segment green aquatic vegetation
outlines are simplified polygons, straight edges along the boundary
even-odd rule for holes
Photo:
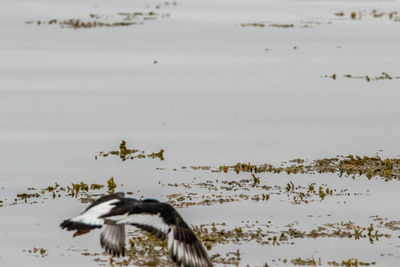
[[[41,189],[31,188],[27,188],[28,192],[18,193],[11,203],[7,199],[3,201],[0,201],[0,207],[4,205],[14,205],[26,203],[27,204],[34,204],[38,203],[38,200],[46,200],[50,198],[54,199],[64,197],[70,197],[79,198],[82,203],[87,203],[92,201],[99,196],[105,194],[99,194],[101,189],[102,190],[106,185],[98,184],[88,184],[83,181],[79,183],[72,183],[71,185],[63,186],[57,183],[51,186]],[[107,182],[108,192],[114,191],[116,187],[113,177],[111,177]]]
[[[367,234],[368,229],[372,227],[363,227],[352,222],[331,223],[318,226],[310,231],[304,231],[294,228],[292,224],[285,229],[274,231],[275,228],[269,223],[254,222],[256,223],[246,223],[239,226],[230,227],[225,223],[216,223],[202,224],[197,226],[193,226],[193,230],[199,238],[205,245],[208,250],[211,250],[214,246],[224,244],[235,244],[239,245],[248,242],[255,242],[261,245],[270,245],[277,246],[284,244],[293,245],[296,239],[338,238],[359,240],[372,239],[372,243],[380,240],[380,238],[391,238],[390,234],[377,232],[372,230]]]
[[[339,156],[331,158],[327,158],[310,161],[302,161],[296,164],[292,161],[290,166],[284,162],[279,167],[266,163],[261,165],[257,165],[249,163],[238,163],[231,166],[223,165],[217,168],[201,166],[202,170],[209,170],[213,172],[222,172],[227,173],[232,170],[238,174],[247,172],[256,174],[259,173],[280,173],[295,174],[299,173],[304,174],[329,173],[336,173],[340,178],[344,175],[354,177],[364,175],[369,179],[373,177],[379,177],[387,181],[393,179],[400,179],[400,158],[391,158],[383,159],[378,156],[369,157],[367,156],[349,155],[347,156]],[[194,170],[201,168],[199,167],[194,167],[190,167]]]
[[[110,151],[106,153],[101,151],[98,155],[94,156],[96,161],[99,157],[107,157],[110,155],[114,155],[120,157],[122,161],[126,161],[128,159],[139,159],[150,158],[155,159],[157,158],[163,161],[164,159],[164,149],[160,149],[160,151],[147,154],[145,151],[137,149],[128,149],[126,146],[126,141],[122,140],[120,145],[119,146],[119,150],[116,150]]]
[[[225,256],[222,256],[222,255],[218,253],[211,256],[210,259],[214,264],[223,264],[224,266],[229,265],[240,266],[241,256],[240,250],[239,249],[234,252],[231,252],[225,253]]]
[[[160,149],[160,151],[156,153],[152,153],[147,155],[147,157],[154,158],[152,159],[159,158],[160,160],[164,160],[164,155],[163,157],[164,151],[164,149]]]
[[[240,265],[241,258],[241,254],[238,250],[228,253],[223,256],[219,254],[212,254],[213,247],[224,245],[242,245],[246,243],[255,243],[262,246],[294,245],[297,239],[338,238],[360,240],[364,240],[368,238],[368,231],[373,238],[376,238],[373,228],[377,225],[371,225],[368,227],[363,227],[352,222],[331,223],[318,226],[310,231],[304,231],[294,228],[295,223],[287,225],[284,228],[275,226],[270,221],[266,222],[254,221],[242,221],[242,223],[235,225],[229,225],[224,222],[203,224],[192,226],[193,231],[209,252],[211,261],[215,264]],[[113,266],[174,266],[168,256],[167,245],[167,241],[162,241],[145,232],[139,231],[129,231],[127,234],[129,247],[126,251],[126,257],[118,259],[118,258],[109,257],[107,261],[101,258],[95,258],[96,261],[107,263]],[[312,266],[321,265],[321,260],[296,258],[289,262],[295,265]],[[387,234],[376,234],[381,238],[392,238]],[[85,255],[90,256],[98,256],[98,254],[91,254],[86,252]],[[351,262],[356,262],[352,258]],[[284,263],[288,262],[285,258]],[[360,261],[357,262],[361,266]]]
[[[373,76],[369,75],[358,75],[346,74],[342,76],[345,78],[354,79],[358,79],[367,81],[367,82],[383,80],[393,80],[400,79],[400,76],[396,76],[390,75],[386,72],[382,72],[380,73],[382,74]],[[338,79],[336,74],[331,74],[333,75],[321,75],[321,77],[326,78],[330,78],[334,80]]]
[[[208,206],[216,204],[221,204],[239,201],[254,201],[252,202],[266,201],[275,196],[286,196],[289,203],[294,205],[307,204],[317,201],[323,201],[328,197],[347,197],[353,195],[362,195],[365,193],[351,193],[346,189],[337,190],[339,189],[330,188],[326,185],[317,186],[316,182],[306,186],[296,185],[292,182],[287,183],[286,187],[276,186],[272,187],[265,184],[260,177],[254,178],[252,173],[252,179],[242,179],[238,181],[232,180],[209,180],[201,182],[194,180],[190,183],[181,183],[167,184],[163,186],[180,187],[187,190],[181,190],[180,192],[167,195],[168,202],[176,207],[181,208],[195,206]],[[205,193],[198,189],[206,189]]]
[[[72,192],[73,192],[72,194],[78,195],[80,191],[83,191],[88,192],[89,188],[89,185],[88,185],[83,182],[82,182],[78,184],[76,184],[72,183],[71,193]]]
[[[29,252],[27,253],[33,254],[38,257],[39,256],[43,257],[48,256],[47,250],[43,248],[38,248],[34,247],[33,249],[26,250],[22,250],[25,252]]]
[[[291,263],[296,266],[314,266],[321,265],[321,261],[320,257],[318,261],[317,261],[313,258],[303,259],[299,257],[295,259],[293,259],[292,258]]]
[[[17,198],[19,198],[25,202],[26,203],[27,203],[27,199],[32,198],[39,198],[40,196],[40,194],[38,193],[20,193],[22,194],[17,194]]]
[[[265,23],[263,22],[257,22],[255,23],[241,23],[240,25],[243,27],[265,27]]]
[[[276,23],[268,25],[271,27],[284,28],[294,28],[294,24],[279,24]]]
[[[397,22],[395,21],[400,21],[400,16],[398,11],[393,11],[387,12],[379,11],[375,9],[373,9],[373,10],[369,12],[365,10],[361,11],[354,11],[350,12],[349,16],[351,20],[360,20],[364,17],[375,18],[389,18],[387,19]],[[341,11],[339,12],[334,13],[335,16],[344,17],[345,13]]]
[[[49,192],[53,192],[53,196],[54,196],[56,191],[54,191],[58,188],[57,192],[66,190],[69,194],[70,196],[77,197],[81,192],[81,196],[83,192],[87,194],[90,190],[91,191],[99,190],[104,187],[104,185],[96,184],[87,184],[82,181],[82,182],[76,184],[72,183],[71,186],[72,187],[68,186],[66,188],[62,187],[60,187],[57,183],[55,188],[53,187],[49,187],[45,189]]]
[[[114,193],[114,191],[117,186],[114,181],[114,177],[111,177],[107,182],[108,193],[110,194]]]
[[[352,267],[367,266],[374,265],[377,263],[375,262],[364,262],[360,261],[356,258],[352,258],[347,260],[342,260],[341,262],[333,261],[328,261],[328,265],[337,266]]]
[[[241,23],[240,25],[243,27],[264,27],[269,26],[269,27],[286,28],[293,28],[294,26],[294,24],[279,24],[277,23],[267,24],[264,22],[256,22],[254,23]]]
[[[147,12],[119,12],[115,14],[96,14],[90,13],[87,17],[81,18],[59,19],[42,20],[28,21],[24,22],[27,24],[35,24],[39,26],[44,25],[58,25],[63,28],[82,29],[86,29],[108,27],[121,27],[135,25],[141,25],[148,21],[153,20],[162,19],[166,19],[170,17],[170,13],[166,12],[161,13],[157,13],[153,11],[149,11]],[[160,9],[161,5],[157,5],[153,8]],[[176,2],[172,2],[170,6],[176,6]],[[168,3],[169,6],[169,2],[164,2]]]

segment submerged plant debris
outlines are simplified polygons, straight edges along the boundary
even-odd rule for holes
[[[225,165],[214,168],[210,166],[191,166],[190,168],[194,170],[204,170],[214,172],[222,172],[226,173],[232,171],[238,173],[272,173],[301,174],[334,173],[340,177],[344,176],[351,176],[354,178],[357,176],[365,176],[369,179],[376,177],[383,178],[386,182],[393,179],[400,180],[400,158],[388,158],[384,159],[377,155],[371,157],[367,156],[349,155],[347,156],[338,156],[330,158],[319,159],[311,161],[307,161],[303,159],[297,159],[287,162],[283,162],[279,167],[268,163],[257,165],[249,163],[238,163],[234,165]]]
[[[96,28],[105,27],[117,27],[135,25],[139,25],[143,24],[148,21],[159,19],[165,19],[170,17],[170,13],[165,12],[161,13],[153,11],[138,11],[136,12],[121,12],[114,14],[97,14],[91,13],[85,18],[56,19],[56,18],[46,21],[42,20],[28,21],[24,22],[27,24],[46,25],[58,25],[63,28],[84,29]],[[166,1],[168,2],[164,2],[164,6],[177,6],[177,1],[170,2]],[[158,4],[152,8],[159,10],[163,6]]]
[[[243,27],[267,27],[284,28],[294,28],[295,26],[294,24],[290,23],[287,24],[283,23],[268,23],[270,24],[263,22],[256,22],[254,23],[241,23],[240,25]]]
[[[108,157],[109,155],[118,156],[122,161],[126,161],[128,159],[132,160],[135,159],[139,159],[150,158],[154,159],[159,158],[162,162],[164,159],[164,149],[160,149],[160,151],[159,152],[147,153],[143,150],[135,149],[128,149],[126,146],[126,141],[122,140],[121,144],[119,146],[119,150],[115,150],[107,152],[99,152],[99,154],[95,156],[95,160],[97,160],[99,156],[100,157]]]
[[[176,209],[198,206],[208,206],[241,201],[257,202],[261,205],[267,206],[277,199],[292,205],[303,205],[330,200],[340,203],[346,203],[346,198],[370,194],[369,190],[340,188],[317,182],[308,182],[301,184],[294,179],[280,185],[272,184],[261,176],[264,173],[306,174],[333,173],[350,176],[363,175],[369,178],[378,177],[388,180],[399,178],[399,170],[400,160],[395,158],[382,159],[378,156],[367,157],[349,155],[310,161],[299,158],[281,163],[278,167],[271,164],[256,165],[249,163],[241,163],[216,167],[202,166],[180,167],[180,171],[200,170],[212,173],[216,176],[214,179],[193,177],[192,181],[176,183],[158,183],[168,191],[164,195]],[[239,223],[219,222],[192,225],[192,229],[208,251],[213,264],[228,266],[242,266],[242,257],[247,256],[238,247],[250,245],[263,246],[295,246],[300,240],[333,239],[342,240],[339,242],[367,242],[371,245],[400,237],[400,221],[374,215],[362,224],[349,220],[343,220],[305,225],[298,221],[293,221],[284,225],[273,220],[243,221]],[[117,258],[102,254],[100,246],[94,254],[87,250],[78,252],[82,255],[91,257],[101,266],[174,266],[168,255],[166,241],[161,241],[147,233],[128,228],[128,244],[125,258]],[[71,197],[79,199],[83,203],[89,203],[102,195],[115,192],[117,185],[113,176],[101,184],[79,182],[64,186],[57,184],[42,189],[28,188],[27,192],[20,193],[11,201],[5,199],[3,205],[32,204],[63,197]],[[360,261],[356,258],[342,260],[307,257],[297,257],[290,259],[278,259],[277,262],[299,266],[329,265],[334,266],[361,266],[374,265],[375,262]],[[126,159],[132,154],[137,155],[144,152],[126,147],[126,142],[122,140],[119,151],[112,151],[108,153]],[[218,247],[229,246],[231,251],[219,252]]]
[[[377,263],[375,262],[366,262],[360,261],[356,258],[352,258],[350,259],[340,261],[342,262],[332,261],[328,261],[328,265],[335,266],[353,267],[368,266],[374,265]]]
[[[286,186],[269,186],[263,182],[253,174],[251,179],[242,179],[238,181],[232,180],[209,180],[202,182],[198,182],[194,180],[190,183],[186,183],[162,184],[165,186],[180,188],[179,193],[174,193],[167,195],[168,201],[176,207],[181,208],[195,206],[209,206],[215,204],[220,204],[241,201],[263,202],[275,198],[285,196],[287,202],[294,205],[307,204],[333,197],[347,197],[357,195],[368,195],[369,191],[363,192],[352,192],[348,189],[339,189],[331,188],[324,184],[318,185],[315,183],[311,183],[305,186],[300,185],[296,185],[292,182],[287,183]]]
[[[343,75],[344,78],[357,79],[359,79],[364,80],[368,82],[372,81],[387,80],[393,80],[400,79],[400,76],[396,76],[390,75],[386,72],[383,72],[379,75],[374,76],[366,75],[360,75],[356,76],[356,75],[347,74]],[[327,78],[332,78],[330,79],[336,80],[338,76],[335,73],[331,75],[322,75],[322,77]]]
[[[88,184],[84,182],[76,183],[71,183],[71,185],[63,186],[57,183],[51,186],[41,189],[31,188],[27,188],[28,192],[18,193],[15,198],[11,199],[5,199],[3,205],[10,206],[20,204],[31,204],[44,203],[45,200],[60,198],[65,197],[79,198],[82,203],[88,203],[93,201],[97,198],[103,195],[113,193],[117,186],[114,181],[114,177],[112,177],[108,180],[106,185],[91,183],[93,184]],[[103,188],[107,188],[107,191],[104,191]]]
[[[44,257],[48,256],[47,250],[43,248],[38,248],[34,247],[33,249],[25,250],[22,251],[27,252],[37,257]]]
[[[301,21],[297,24],[291,23],[277,23],[259,22],[241,23],[240,26],[243,27],[258,27],[262,28],[267,27],[281,28],[286,29],[298,27],[299,28],[311,28],[315,25],[328,25],[332,23],[331,21],[323,21],[310,20],[306,21]]]
[[[283,230],[276,230],[277,228],[271,221],[265,222],[248,222],[243,221],[240,225],[230,226],[226,223],[211,223],[192,226],[193,230],[209,252],[211,261],[215,264],[241,266],[241,253],[239,249],[221,255],[220,253],[212,254],[213,248],[222,245],[234,244],[239,246],[248,243],[254,243],[263,246],[271,246],[294,245],[297,239],[338,238],[345,240],[358,240],[361,242],[368,239],[371,243],[379,241],[381,238],[390,239],[391,235],[387,233],[381,233],[374,228],[379,226],[371,224],[369,227],[364,227],[351,222],[330,223],[318,226],[308,231],[303,231],[295,228],[296,222],[279,228]],[[109,265],[114,266],[175,266],[168,256],[167,245],[167,240],[162,241],[143,231],[139,231],[129,230],[127,234],[129,239],[125,257],[121,258],[106,256],[106,259],[97,253],[90,253],[84,252],[83,255],[96,257],[94,260],[98,262],[103,266]],[[294,265],[312,266],[321,265],[321,257],[317,260],[313,258],[304,259],[300,258],[289,260]],[[328,261],[331,265],[338,266],[354,266],[352,265],[339,265],[358,262],[359,266],[364,266],[356,259],[350,259],[341,261]],[[373,266],[376,262],[362,262]],[[288,259],[283,259],[283,263],[288,263]]]
[[[386,18],[395,22],[399,22],[400,20],[400,13],[397,11],[392,11],[388,12],[384,11],[379,11],[375,9],[374,9],[370,11],[362,10],[356,11],[352,11],[346,14],[346,13],[342,11],[334,13],[335,16],[339,17],[348,18],[352,20],[361,20],[364,18]]]

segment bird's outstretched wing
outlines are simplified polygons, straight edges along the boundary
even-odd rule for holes
[[[209,267],[213,266],[201,242],[197,238],[194,233],[189,227],[179,214],[176,211],[176,223],[172,226],[170,234],[168,236],[168,247],[170,256],[175,263],[180,266],[195,267]]]
[[[125,254],[125,226],[124,224],[114,225],[108,225],[106,224],[103,231],[101,232],[100,237],[100,241],[101,247],[105,249],[108,253],[114,256],[124,256]]]
[[[153,235],[163,240],[168,235],[168,248],[171,259],[179,266],[192,267],[209,267],[213,266],[203,246],[191,229],[176,210],[169,203],[162,203],[155,200],[145,200],[143,201],[138,201],[134,206],[130,207],[127,217],[119,221],[118,224],[130,224],[148,232]]]

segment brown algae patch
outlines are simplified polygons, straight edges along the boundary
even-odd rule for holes
[[[280,28],[293,28],[296,26],[293,24],[289,24],[271,23],[270,24],[263,22],[257,22],[253,23],[241,23],[240,26],[245,27],[267,27],[265,26]]]
[[[240,225],[230,226],[226,223],[209,223],[192,226],[194,232],[204,245],[207,250],[212,252],[212,249],[217,246],[233,244],[236,245],[243,245],[247,243],[254,243],[264,246],[294,245],[297,239],[338,238],[346,240],[368,240],[372,243],[378,241],[382,238],[391,238],[390,234],[377,232],[373,223],[368,227],[364,227],[351,222],[330,223],[315,227],[314,229],[308,231],[304,231],[295,228],[296,222],[283,227],[278,227],[283,229],[276,231],[277,228],[271,221],[265,222],[254,221],[256,222],[243,221]],[[92,254],[85,252],[81,255],[90,256],[97,256],[94,260],[103,266],[175,266],[168,256],[167,245],[167,240],[162,241],[145,232],[131,230],[127,233],[128,239],[128,246],[125,257],[121,258],[108,257],[106,261],[104,258],[99,258],[97,253]],[[242,254],[239,249],[226,253],[223,255],[210,253],[210,259],[215,264],[219,264],[240,266]],[[318,265],[321,265],[321,259],[317,260],[296,258],[290,262],[295,265],[306,265],[315,266],[310,263],[314,262]],[[347,263],[350,261],[346,260],[338,263],[339,264]],[[354,263],[357,259],[349,259]],[[352,265],[336,265],[339,266],[354,266]],[[289,262],[284,259],[284,263]],[[364,266],[359,262],[359,266]],[[331,261],[332,265],[336,262]],[[367,263],[372,265],[376,263]]]
[[[28,252],[28,253],[33,255],[37,257],[43,257],[48,256],[48,250],[47,250],[43,248],[38,248],[34,247],[33,249],[25,250],[22,251],[24,252]]]
[[[319,226],[310,231],[302,231],[293,227],[295,223],[288,225],[286,230],[275,231],[276,227],[270,221],[263,223],[257,221],[255,222],[243,222],[238,226],[229,226],[225,223],[211,223],[192,226],[193,230],[198,238],[200,239],[208,251],[212,251],[215,246],[232,244],[239,245],[252,242],[261,245],[277,246],[284,245],[294,245],[296,239],[303,238],[313,239],[320,238],[338,238],[360,240],[370,238],[377,242],[381,238],[390,238],[391,236],[387,234],[376,233],[370,229],[374,226],[367,227],[363,227],[351,222],[332,223]],[[129,242],[129,247],[126,252],[126,257],[119,259],[110,257],[108,261],[103,260],[106,265],[117,266],[127,266],[131,265],[140,266],[174,266],[168,257],[167,245],[167,241],[161,241],[147,233],[139,231],[128,231]],[[215,264],[219,264],[240,266],[241,256],[240,250],[236,250],[225,254],[224,256],[220,254],[210,254],[211,261]],[[95,261],[103,261],[96,257]]]
[[[353,267],[365,266],[369,266],[374,265],[377,263],[375,262],[366,262],[360,261],[356,258],[352,258],[347,260],[342,260],[341,262],[333,261],[328,261],[328,265],[335,266]]]
[[[400,79],[400,76],[396,76],[390,75],[386,72],[383,72],[379,75],[372,76],[370,75],[355,75],[347,74],[343,75],[344,78],[357,79],[364,80],[368,82],[372,81],[387,80],[393,80]],[[329,75],[322,75],[321,77],[325,78],[329,78],[335,80],[338,78],[338,75],[334,73],[335,74]]]
[[[127,234],[129,238],[128,243],[128,247],[125,252],[126,256],[120,259],[111,257],[106,261],[96,258],[95,261],[104,262],[105,267],[106,266],[177,266],[169,259],[167,248],[167,240],[162,241],[143,231],[129,231]],[[215,264],[234,265],[239,267],[240,259],[240,250],[235,250],[237,251],[225,253],[225,255],[218,254],[210,255],[210,260]],[[95,256],[94,255],[87,254],[87,256]]]
[[[226,223],[217,223],[203,224],[198,226],[194,226],[193,229],[196,234],[202,241],[205,246],[208,250],[217,245],[226,244],[235,244],[240,245],[247,242],[254,242],[261,245],[270,245],[275,246],[284,245],[294,245],[296,239],[338,238],[344,239],[363,240],[368,240],[371,244],[378,241],[382,238],[390,239],[392,236],[388,233],[382,233],[376,229],[378,226],[371,223],[370,226],[361,226],[351,222],[329,223],[317,226],[311,230],[303,231],[294,227],[295,223],[289,224],[282,229],[277,231],[275,226],[269,221],[264,223],[257,221],[253,223],[246,222],[239,226],[228,227]]]
[[[226,172],[233,171],[237,173],[272,173],[301,174],[334,173],[341,177],[344,175],[355,177],[356,175],[360,176],[364,175],[369,179],[376,177],[382,178],[386,181],[394,179],[400,179],[400,158],[388,158],[384,159],[377,155],[372,157],[353,155],[349,155],[347,156],[339,156],[331,158],[318,159],[311,161],[307,161],[303,159],[297,159],[281,163],[280,166],[275,166],[267,163],[260,165],[256,165],[249,163],[238,163],[234,165],[224,165],[217,168],[207,167],[190,167],[194,170],[209,170],[212,172]]]
[[[257,27],[262,28],[269,27],[287,29],[298,27],[301,28],[311,28],[315,25],[328,25],[333,23],[329,21],[302,21],[297,24],[296,25],[292,23],[273,23],[261,22],[241,23],[240,26],[243,27]]]
[[[163,13],[152,11],[141,12],[140,10],[136,12],[121,12],[114,14],[97,14],[91,13],[85,18],[56,19],[56,18],[46,21],[40,20],[30,21],[26,21],[25,24],[48,25],[58,25],[63,28],[81,29],[85,29],[107,27],[121,27],[135,25],[139,25],[143,24],[148,21],[160,19],[165,19],[170,17],[170,13],[165,12]],[[163,6],[176,6],[178,2],[174,1],[172,2],[165,2]],[[160,10],[161,5],[156,5],[152,8]]]
[[[147,153],[143,150],[135,149],[128,149],[126,146],[126,141],[122,140],[120,145],[119,146],[119,150],[115,150],[107,152],[100,152],[95,156],[95,160],[97,160],[99,156],[100,157],[107,157],[111,155],[116,156],[118,156],[122,161],[126,161],[128,159],[132,160],[135,159],[139,159],[150,158],[154,159],[159,158],[162,162],[164,159],[164,149],[160,149],[160,151],[159,152]]]
[[[335,266],[354,267],[369,266],[377,264],[374,262],[366,262],[360,261],[356,258],[351,258],[351,259],[339,261],[328,261],[327,264],[331,266]],[[290,261],[293,265],[298,266],[319,266],[323,265],[320,257],[318,260],[317,260],[312,257],[313,258],[306,258],[304,259],[300,257],[293,259]],[[286,263],[284,259],[283,261],[285,263]]]
[[[315,183],[311,183],[306,186],[296,185],[292,182],[287,183],[286,186],[269,186],[260,182],[261,180],[253,174],[251,179],[242,179],[238,181],[216,180],[209,180],[202,182],[198,182],[194,180],[190,183],[180,183],[168,184],[165,186],[181,188],[180,192],[167,195],[168,202],[178,208],[197,206],[207,206],[232,202],[243,201],[247,201],[258,202],[267,201],[271,198],[275,198],[279,196],[284,196],[290,204],[296,205],[307,204],[318,201],[322,201],[326,198],[335,197],[347,197],[355,195],[363,195],[366,193],[352,193],[347,189],[335,189],[323,184],[319,185]]]
[[[293,265],[298,266],[313,266],[322,265],[321,260],[321,258],[318,259],[318,261],[312,257],[313,258],[308,258],[304,259],[299,257],[294,259],[293,259],[290,261]]]
[[[9,201],[5,200],[3,204],[13,206],[11,205],[24,204],[36,204],[40,202],[38,201],[44,202],[44,200],[53,199],[64,197],[68,197],[79,198],[82,203],[86,203],[91,202],[100,196],[107,194],[113,193],[117,186],[115,182],[113,176],[108,180],[106,185],[98,184],[86,184],[85,182],[75,183],[70,183],[72,185],[62,186],[57,183],[44,189],[28,188],[28,192],[21,193],[17,194],[13,200]],[[108,190],[104,192],[103,188]]]
[[[352,11],[346,14],[346,13],[342,11],[334,13],[335,16],[339,17],[348,18],[352,20],[361,20],[364,18],[386,18],[390,20],[395,22],[399,22],[400,20],[400,13],[397,11],[393,11],[387,12],[379,11],[375,9],[371,11],[362,10],[356,11]]]

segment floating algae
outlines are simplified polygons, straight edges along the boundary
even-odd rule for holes
[[[326,185],[321,184],[311,183],[306,186],[296,185],[292,182],[288,182],[286,186],[269,186],[261,182],[260,178],[253,176],[252,179],[242,179],[237,181],[217,180],[209,180],[202,182],[198,182],[194,180],[190,183],[177,183],[163,185],[171,187],[182,187],[182,190],[178,193],[167,194],[168,202],[179,208],[195,206],[208,206],[216,204],[220,204],[241,201],[250,201],[254,202],[267,201],[276,196],[287,196],[287,202],[294,205],[307,204],[318,201],[323,201],[327,198],[334,197],[348,197],[354,195],[361,195],[368,194],[368,192],[362,192],[352,193],[347,189],[339,189],[331,188]],[[203,193],[200,189],[206,189]]]
[[[360,176],[364,175],[369,179],[376,177],[382,178],[386,181],[394,179],[400,179],[400,158],[389,158],[383,159],[377,155],[372,157],[348,155],[349,156],[339,156],[331,158],[318,159],[311,161],[300,160],[289,161],[290,165],[284,161],[279,167],[268,163],[257,165],[249,163],[238,163],[234,165],[223,165],[216,168],[208,166],[192,166],[192,170],[208,170],[212,172],[222,172],[226,173],[230,171],[234,171],[238,174],[247,172],[256,174],[259,173],[277,173],[298,174],[335,173],[341,177],[344,175],[355,177],[356,175]]]
[[[22,251],[27,252],[37,257],[43,257],[48,256],[47,251],[49,251],[43,248],[38,248],[34,247],[33,249],[25,250]]]
[[[23,204],[37,204],[40,200],[42,204],[45,200],[66,197],[79,198],[82,203],[87,203],[92,201],[102,195],[113,192],[117,186],[114,181],[113,176],[107,181],[107,185],[98,184],[92,183],[93,184],[88,184],[83,181],[79,183],[71,183],[71,185],[61,186],[60,184],[56,183],[43,189],[27,188],[28,192],[18,193],[14,199],[10,201],[6,199],[2,202],[0,204],[8,206],[12,205]],[[107,192],[101,190],[105,187],[107,187]]]
[[[334,13],[334,15],[339,17],[348,18],[352,20],[361,20],[365,18],[386,18],[392,21],[396,22],[400,21],[400,15],[398,11],[393,11],[387,12],[379,11],[375,9],[371,11],[362,10],[358,11],[352,11],[347,15],[342,11]]]
[[[88,17],[84,18],[56,19],[44,20],[26,21],[25,24],[35,24],[39,26],[44,25],[58,25],[63,28],[82,29],[86,29],[106,27],[121,27],[135,25],[139,25],[143,24],[148,21],[159,19],[165,19],[170,17],[170,13],[165,12],[163,13],[159,13],[152,11],[146,12],[119,12],[115,14],[89,14]],[[171,6],[176,6],[177,4],[174,0],[171,4]],[[161,5],[157,5],[153,7],[156,9],[160,9]],[[165,6],[169,6],[170,4],[169,2],[165,2]]]
[[[394,76],[390,75],[386,72],[383,72],[379,75],[372,76],[370,75],[357,75],[347,74],[343,75],[344,78],[357,79],[364,80],[368,82],[372,81],[387,80],[393,80],[400,79],[400,76]],[[331,74],[333,75],[323,75],[320,77],[326,78],[330,78],[334,80],[338,79],[336,74]]]
[[[154,159],[159,158],[162,162],[164,159],[164,149],[160,149],[160,151],[158,152],[150,153],[146,153],[145,151],[137,149],[128,149],[126,146],[126,141],[122,140],[120,145],[119,146],[119,150],[115,150],[105,153],[101,151],[99,154],[95,156],[96,161],[99,157],[107,157],[110,155],[112,155],[120,157],[122,161],[126,161],[128,159],[132,160],[135,159],[139,159],[150,158]]]

